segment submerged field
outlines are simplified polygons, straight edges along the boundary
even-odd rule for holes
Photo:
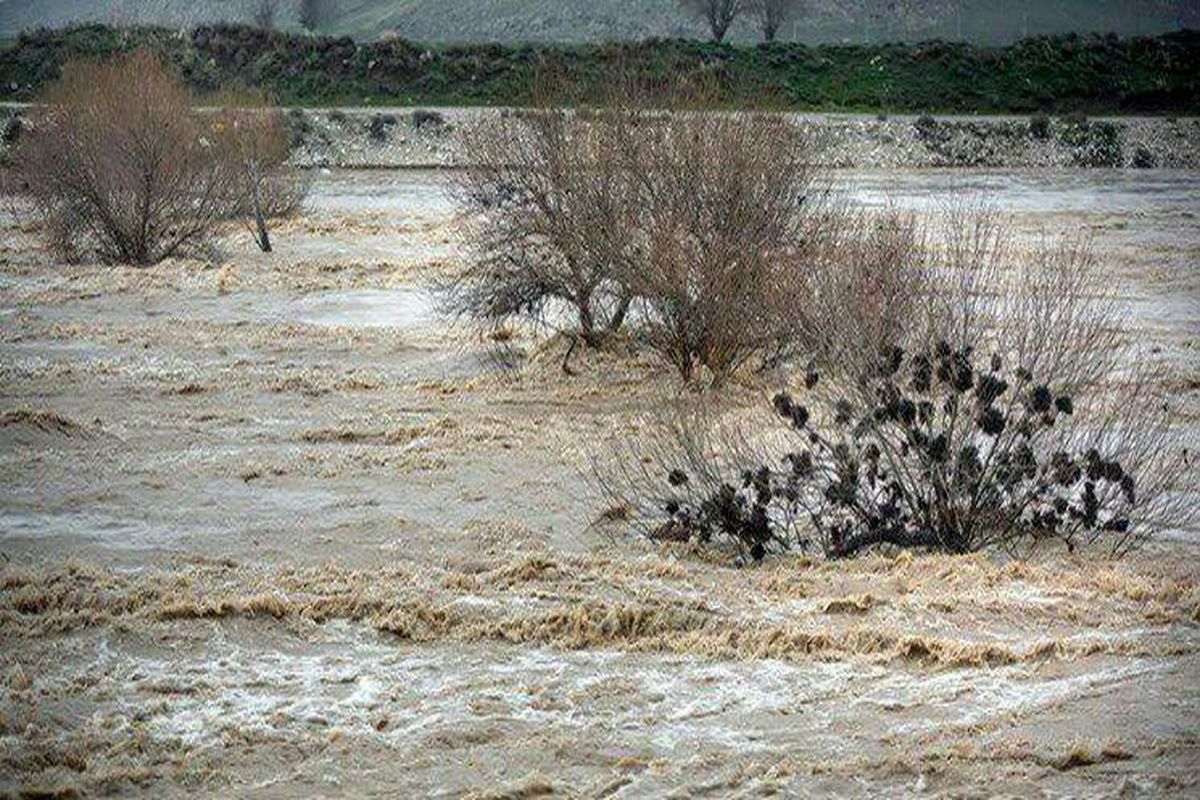
[[[670,372],[638,351],[577,360],[574,378],[560,373],[561,344],[518,331],[500,359],[496,345],[439,316],[430,288],[460,264],[456,210],[441,172],[322,172],[307,214],[278,231],[279,253],[261,257],[242,233],[230,232],[214,261],[178,260],[145,269],[52,264],[28,230],[0,231],[0,670],[0,791],[178,791],[336,795],[385,790],[403,795],[574,796],[909,794],[1195,796],[1200,738],[1200,530],[1173,531],[1125,560],[1047,550],[1022,563],[991,556],[874,556],[841,565],[793,557],[739,570],[706,554],[638,542],[610,520],[588,477],[590,462],[638,433],[639,413],[674,390]],[[1128,324],[1172,369],[1162,391],[1185,398],[1182,426],[1200,426],[1200,176],[1193,172],[947,171],[847,172],[838,176],[855,203],[932,211],[949,196],[982,193],[1009,215],[1023,241],[1080,230],[1091,234],[1128,309]],[[729,390],[735,402],[766,400],[771,387],[747,381]]]

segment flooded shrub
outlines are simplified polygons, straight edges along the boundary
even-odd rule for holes
[[[1076,400],[1023,368],[1005,369],[1002,358],[979,359],[970,348],[954,349],[944,340],[932,348],[910,354],[898,345],[880,354],[875,377],[867,385],[865,406],[841,396],[831,409],[809,404],[804,394],[777,393],[772,404],[777,415],[793,434],[797,445],[780,462],[746,468],[738,483],[727,483],[697,502],[681,498],[668,506],[671,526],[703,542],[720,535],[736,540],[753,558],[762,558],[772,543],[789,539],[802,546],[812,542],[830,557],[847,557],[880,544],[962,553],[993,545],[1014,545],[1024,540],[1058,538],[1072,548],[1077,540],[1106,540],[1119,551],[1136,541],[1132,520],[1138,507],[1138,478],[1117,456],[1098,447],[1073,448],[1055,430],[1060,420],[1073,414]],[[667,476],[676,487],[688,484],[686,471]],[[798,519],[809,523],[802,533],[788,528]]]
[[[713,385],[720,385],[742,366],[753,363],[777,365],[790,358],[797,333],[793,309],[781,299],[793,296],[836,218],[812,163],[811,152],[803,135],[782,116],[766,114],[677,113],[643,121],[637,126],[637,137],[622,150],[636,209],[628,257],[621,262],[622,281],[638,299],[639,331],[644,341],[674,367],[686,382],[703,374]]]
[[[1159,167],[1159,161],[1157,155],[1149,148],[1144,145],[1139,145],[1135,150],[1131,160],[1131,165],[1137,169],[1153,169]]]
[[[465,233],[473,257],[469,268],[444,288],[445,306],[453,313],[497,327],[518,316],[566,332],[594,348],[601,345],[606,335],[618,331],[624,324],[633,297],[620,278],[628,272],[620,267],[629,257],[634,215],[629,177],[620,152],[631,140],[628,117],[621,112],[598,112],[585,121],[565,109],[546,108],[515,112],[497,121],[478,124],[464,130],[464,141],[472,166],[457,175],[456,193],[471,217]]]
[[[1011,238],[990,215],[951,214],[934,247],[920,248],[916,259],[906,244],[898,270],[925,283],[893,325],[881,325],[858,341],[813,349],[813,359],[759,410],[681,401],[659,418],[643,421],[644,434],[596,472],[610,502],[629,502],[637,526],[655,539],[732,543],[746,558],[794,548],[815,549],[832,558],[849,557],[881,545],[959,553],[998,547],[1018,555],[1041,543],[1058,542],[1071,549],[1092,543],[1122,554],[1161,528],[1183,525],[1195,518],[1196,478],[1186,464],[1196,445],[1194,432],[1173,428],[1175,405],[1161,395],[1161,369],[1127,342],[1101,274],[1087,246],[1070,240],[1044,247],[1028,258],[1013,251]],[[876,313],[832,298],[847,332]]]
[[[805,267],[804,260],[823,243],[822,224],[833,217],[803,135],[781,115],[666,111],[627,101],[616,101],[583,114],[553,109],[520,112],[466,133],[477,166],[464,173],[459,192],[479,223],[471,230],[476,262],[449,291],[451,310],[496,324],[516,315],[563,325],[591,347],[632,319],[638,339],[673,365],[686,382],[700,377],[719,385],[743,365],[785,361],[797,331],[792,312],[780,303]]]
[[[932,290],[931,268],[923,259],[924,233],[914,215],[895,212],[849,214],[844,211],[824,222],[823,247],[811,248],[808,257],[788,263],[794,278],[780,311],[791,326],[787,339],[791,362],[801,356],[814,361],[824,369],[852,365],[862,352],[876,352],[886,344],[900,339],[920,315],[920,303]]]
[[[272,246],[268,222],[291,216],[299,211],[309,190],[309,179],[289,162],[291,147],[287,121],[278,109],[270,107],[265,96],[259,93],[243,93],[216,98],[223,107],[213,128],[224,151],[224,156],[233,169],[236,177],[233,184],[233,214],[245,223],[262,252],[272,252]]]
[[[103,63],[69,63],[58,81],[49,88],[30,117],[29,129],[22,138],[16,157],[17,169],[41,217],[48,244],[63,254],[91,252],[108,262],[153,264],[205,239],[216,224],[230,215],[232,169],[223,156],[209,121],[192,113],[184,85],[160,59],[144,51]]]

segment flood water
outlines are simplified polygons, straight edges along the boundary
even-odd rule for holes
[[[1200,213],[1200,172],[1165,170],[972,170],[955,169],[899,170],[833,170],[833,188],[851,201],[867,207],[889,206],[931,212],[954,200],[982,200],[1003,211],[1023,213],[1068,213],[1084,211],[1091,213],[1173,213],[1186,217]],[[368,171],[326,170],[317,176],[310,202],[316,210],[339,213],[367,211],[449,216],[455,213],[452,170],[372,170]]]
[[[0,793],[198,792],[222,795],[588,796],[1183,796],[1195,789],[1200,680],[1195,531],[1181,531],[1120,562],[1055,551],[1016,565],[1000,555],[866,557],[847,564],[787,558],[742,570],[702,552],[655,545],[605,529],[586,448],[629,442],[674,379],[659,363],[627,356],[580,364],[570,377],[529,331],[511,332],[527,366],[518,373],[495,369],[491,341],[438,315],[433,287],[462,264],[451,173],[431,171],[317,172],[308,214],[280,228],[272,255],[233,233],[218,243],[219,260],[181,259],[146,269],[50,263],[31,238],[0,230],[13,257],[0,272]],[[838,190],[854,204],[932,212],[948,201],[986,202],[1009,215],[1021,238],[1087,234],[1110,273],[1133,335],[1174,370],[1166,390],[1186,400],[1181,431],[1200,424],[1200,173],[934,170],[835,173]]]

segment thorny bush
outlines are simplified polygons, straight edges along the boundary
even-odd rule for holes
[[[1076,399],[1022,368],[1007,369],[998,355],[980,362],[970,347],[955,350],[944,340],[931,349],[910,354],[897,346],[882,353],[870,384],[874,401],[860,408],[843,399],[820,422],[804,399],[781,391],[772,402],[778,417],[793,433],[797,446],[776,463],[746,468],[739,483],[725,483],[709,495],[691,499],[682,491],[666,505],[672,536],[708,541],[718,536],[730,537],[758,560],[772,547],[815,544],[831,557],[850,557],[871,546],[885,544],[960,553],[1028,540],[1058,538],[1073,548],[1076,541],[1107,538],[1117,551],[1134,542],[1131,518],[1138,508],[1137,477],[1095,444],[1080,450],[1058,431],[1060,420],[1073,414]],[[671,486],[684,491],[691,478],[677,469],[667,477]],[[816,389],[821,377],[814,369],[807,374],[804,386]]]
[[[1127,334],[1111,285],[1086,242],[1072,239],[1020,247],[994,212],[950,210],[930,226],[891,213],[863,219],[852,238],[864,246],[838,250],[849,257],[813,271],[792,299],[809,367],[783,371],[769,417],[729,395],[683,395],[649,410],[636,437],[613,445],[618,452],[596,460],[596,478],[609,500],[629,506],[634,525],[655,538],[731,543],[752,558],[795,547],[819,549],[832,558],[850,556],[877,545],[955,552],[1000,548],[1017,554],[1048,540],[1076,546],[1096,543],[1122,554],[1158,530],[1190,524],[1196,515],[1195,430],[1179,424],[1163,360],[1142,352]]]

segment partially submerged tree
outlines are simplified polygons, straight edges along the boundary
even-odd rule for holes
[[[282,111],[269,105],[265,96],[260,93],[249,92],[222,96],[216,129],[225,151],[225,155],[237,176],[233,189],[231,213],[244,222],[262,252],[271,252],[272,246],[268,223],[272,220],[292,216],[301,209],[309,188],[308,178],[289,163],[291,148],[288,123]]]
[[[185,86],[160,58],[143,50],[102,63],[69,63],[30,115],[29,129],[22,138],[15,157],[16,170],[40,215],[49,244],[65,255],[93,252],[103,260],[146,265],[158,262],[205,238],[221,220],[228,218],[234,172],[223,154],[211,121],[192,114]]]
[[[690,13],[703,19],[708,26],[714,41],[722,42],[732,24],[744,8],[747,0],[680,0],[681,6]]]
[[[628,117],[616,110],[587,115],[556,108],[544,107],[511,113],[497,122],[463,132],[473,165],[459,174],[458,193],[474,220],[467,227],[469,244],[476,255],[471,267],[447,289],[447,304],[452,311],[496,326],[513,317],[528,317],[578,335],[587,346],[599,346],[604,336],[622,328],[632,296],[619,280],[620,265],[627,256],[633,213],[619,151],[629,143]]]
[[[833,208],[822,202],[824,195],[805,137],[781,115],[678,112],[649,116],[637,126],[638,137],[626,147],[626,172],[638,210],[623,281],[638,299],[640,330],[646,342],[676,368],[685,381],[692,381],[703,367],[710,382],[718,386],[746,363],[779,360],[787,351],[797,329],[779,299],[794,294],[802,265],[827,242]]]
[[[465,134],[473,165],[459,175],[459,193],[471,215],[467,229],[474,258],[469,269],[448,287],[448,306],[454,312],[495,326],[516,315],[552,324],[593,348],[634,317],[634,334],[678,370],[685,381],[700,378],[719,385],[746,364],[779,363],[791,355],[798,328],[780,301],[801,273],[797,267],[829,243],[838,217],[826,197],[805,136],[782,115],[668,111],[640,96],[637,86],[617,83],[625,88],[601,106],[572,112],[554,106],[519,112]],[[666,99],[667,104],[697,102],[697,96]]]
[[[802,7],[805,0],[747,0],[749,9],[759,24],[766,42],[774,42],[781,26],[797,15]]]

